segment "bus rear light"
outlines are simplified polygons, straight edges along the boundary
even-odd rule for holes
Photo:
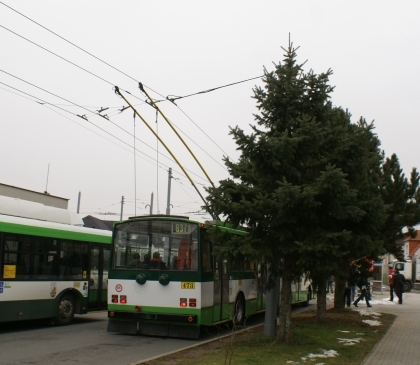
[[[127,299],[126,295],[121,295],[120,298],[120,303],[126,304],[127,303]]]
[[[118,295],[112,295],[112,301],[111,299],[112,303],[118,303]]]
[[[138,311],[136,312],[140,311],[140,307],[139,306],[135,306],[135,311]]]
[[[187,298],[180,298],[180,306],[183,307],[187,307]]]
[[[189,306],[192,307],[196,307],[196,303],[191,303],[190,301]]]
[[[189,306],[192,307],[196,307],[196,298],[190,298],[189,301]]]

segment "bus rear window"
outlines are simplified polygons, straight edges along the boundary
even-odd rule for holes
[[[169,221],[135,221],[133,222],[125,222],[116,226],[114,233],[114,243],[113,268],[151,270],[198,270],[198,241],[197,234],[198,228],[197,224]]]

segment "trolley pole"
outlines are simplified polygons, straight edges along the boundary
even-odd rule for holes
[[[170,203],[171,185],[171,180],[172,176],[171,174],[172,170],[173,169],[169,168],[168,173],[168,187],[167,198],[167,202],[166,215],[170,215]]]
[[[123,210],[124,200],[124,196],[122,196],[121,205],[121,209],[120,218],[121,222],[123,219]]]

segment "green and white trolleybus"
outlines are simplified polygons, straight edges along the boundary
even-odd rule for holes
[[[218,259],[212,255],[213,246],[207,231],[211,225],[218,225],[220,229],[236,235],[246,235],[245,231],[229,228],[221,222],[210,222],[202,223],[178,216],[151,215],[142,217],[134,217],[114,225],[112,248],[112,261],[109,273],[108,294],[108,331],[136,334],[176,337],[199,338],[200,326],[209,326],[233,320],[238,324],[242,324],[246,316],[265,310],[265,276],[264,266],[245,259],[243,264],[232,267],[226,259]],[[302,290],[302,282],[297,282],[293,289],[293,301],[307,304],[310,299],[306,290]]]
[[[4,215],[0,215],[0,322],[47,318],[54,318],[56,323],[60,325],[66,325],[72,321],[74,314],[83,314],[91,310],[107,309],[107,284],[110,259],[111,239],[111,232],[107,231]]]

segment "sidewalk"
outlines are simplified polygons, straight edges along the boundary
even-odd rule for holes
[[[403,294],[403,304],[399,306],[397,297],[395,297],[393,302],[389,302],[389,291],[385,290],[382,295],[378,293],[373,294],[371,303],[375,312],[391,313],[397,316],[393,324],[380,342],[375,347],[362,363],[362,365],[414,365],[420,363],[420,345],[419,341],[420,327],[420,294],[417,290]],[[359,305],[360,308],[364,308],[365,303]]]

